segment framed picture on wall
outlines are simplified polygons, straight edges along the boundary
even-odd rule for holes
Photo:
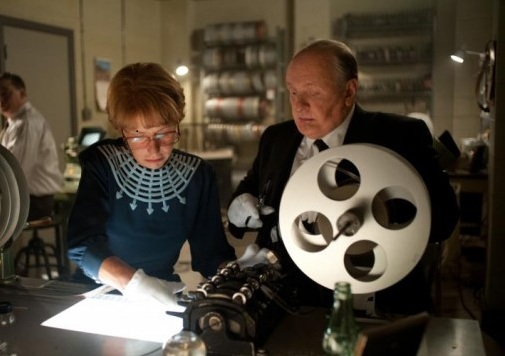
[[[109,59],[101,58],[95,58],[94,64],[95,72],[95,95],[97,107],[99,111],[105,112],[106,108],[106,104],[107,92],[109,85],[111,77],[111,62]]]

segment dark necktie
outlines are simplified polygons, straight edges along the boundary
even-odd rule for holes
[[[302,220],[302,223],[307,232],[314,235],[319,233],[317,227],[317,222],[316,224],[317,218],[317,214],[316,216],[316,220],[313,222],[309,222],[306,220]],[[329,146],[321,139],[315,139],[314,143],[318,149],[319,153],[329,148]]]
[[[319,151],[320,152],[321,152],[329,148],[329,146],[321,139],[316,139],[314,142],[314,143],[317,147]]]

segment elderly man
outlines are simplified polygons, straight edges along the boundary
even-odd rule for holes
[[[259,228],[257,243],[276,252],[286,275],[286,284],[292,287],[301,304],[331,306],[332,296],[331,290],[318,286],[302,273],[288,255],[277,229],[279,206],[284,188],[290,177],[304,161],[325,148],[354,143],[368,143],[382,146],[397,152],[414,166],[428,188],[432,209],[432,221],[430,242],[442,241],[450,236],[458,220],[459,212],[455,195],[447,176],[440,167],[430,131],[422,120],[398,115],[365,111],[356,101],[358,90],[358,64],[350,48],[343,43],[331,40],[319,40],[309,44],[293,56],[287,67],[285,79],[294,119],[267,127],[260,141],[258,152],[252,167],[234,192],[228,211],[230,232],[239,239],[248,228]],[[408,314],[431,309],[430,287],[420,263],[411,273],[398,283],[376,294],[376,307],[387,313]],[[258,199],[260,195],[264,204],[262,211],[258,211]]]

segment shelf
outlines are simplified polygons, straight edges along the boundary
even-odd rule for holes
[[[277,86],[277,73],[275,69],[269,69],[265,70],[229,70],[216,72],[206,73],[203,78],[201,83],[203,92],[211,97],[220,96],[233,96],[264,95],[269,90],[275,90]]]
[[[213,97],[206,100],[204,105],[205,111],[205,115],[210,118],[218,118],[227,121],[249,122],[250,121],[262,121],[270,111],[270,104],[268,100],[259,96],[247,96],[243,97]]]
[[[214,47],[208,47],[203,49],[202,66],[207,72],[240,69],[262,69],[275,68],[278,61],[277,55],[278,51],[274,43],[266,42],[261,44],[224,46]]]
[[[422,34],[431,31],[433,26],[433,14],[431,10],[421,10],[417,11],[403,12],[384,14],[371,13],[357,14],[347,14],[337,22],[338,35],[348,39],[361,38],[392,37],[407,33],[411,35]]]
[[[412,98],[416,98],[431,99],[431,92],[405,92],[397,93],[399,92],[381,93],[368,93],[364,91],[361,91],[358,96],[358,99],[365,100],[382,100],[386,99],[391,100],[402,100]]]
[[[389,61],[378,59],[380,60],[370,59],[359,59],[358,57],[358,62],[361,67],[366,66],[398,66],[427,65],[431,65],[431,59],[415,60],[417,59],[403,59],[387,60]]]
[[[372,46],[356,47],[355,49],[357,61],[362,65],[406,65],[427,64],[431,64],[432,54],[431,44],[429,45],[415,46],[409,45],[397,46],[399,45],[391,46],[379,46],[381,47]]]
[[[405,115],[414,109],[412,102],[416,102],[423,106],[422,111],[430,111],[432,93],[431,88],[431,78],[433,54],[433,28],[434,22],[433,11],[427,9],[407,12],[379,13],[352,13],[344,15],[337,22],[335,37],[346,41],[353,50],[359,65],[360,91],[358,95],[358,100],[374,102],[372,104],[382,104],[393,112],[398,109],[399,104],[404,104]]]
[[[203,40],[206,45],[211,46],[218,46],[239,45],[263,42],[266,40],[267,32],[267,27],[265,21],[250,21],[248,22],[229,22],[207,25],[204,30],[203,35]]]
[[[346,37],[352,39],[369,38],[390,37],[394,37],[401,33],[407,32],[412,35],[421,34],[431,30],[432,24],[423,24],[425,25],[416,26],[414,25],[406,27],[399,26],[396,28],[391,28],[380,30],[372,26],[368,28],[351,29],[347,29],[348,33]]]
[[[284,110],[281,81],[279,79],[283,74],[283,59],[285,55],[284,30],[277,28],[270,38],[263,20],[258,22],[228,23],[209,25],[198,32],[200,41],[193,43],[194,63],[198,63],[201,78],[195,88],[199,90],[201,105],[202,136],[205,147],[217,148],[231,146],[235,149],[236,158],[234,165],[252,160],[255,148],[264,129],[267,125],[283,118]],[[251,150],[246,149],[250,146]]]

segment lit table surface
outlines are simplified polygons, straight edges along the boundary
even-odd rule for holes
[[[16,322],[10,326],[0,328],[0,339],[7,342],[19,356],[30,355],[50,355],[54,356],[65,355],[132,355],[162,355],[162,343],[88,333],[43,326],[40,324],[83,299],[69,296],[44,296],[20,292],[10,287],[0,286],[0,301],[8,301],[13,305]],[[95,321],[100,324],[100,319]]]
[[[162,343],[60,329],[40,325],[45,321],[74,305],[82,299],[70,296],[43,296],[0,285],[0,301],[8,301],[12,303],[17,320],[15,324],[1,330],[0,338],[14,346],[19,355],[132,355],[162,355]],[[465,319],[432,318],[429,323],[418,353],[419,356],[432,355],[485,356],[485,351],[478,321]],[[269,355],[276,356],[288,355],[293,356],[321,355],[321,340],[325,323],[325,311],[321,309],[305,317],[287,315],[273,332],[267,341],[265,347]],[[95,322],[100,323],[99,317]]]

